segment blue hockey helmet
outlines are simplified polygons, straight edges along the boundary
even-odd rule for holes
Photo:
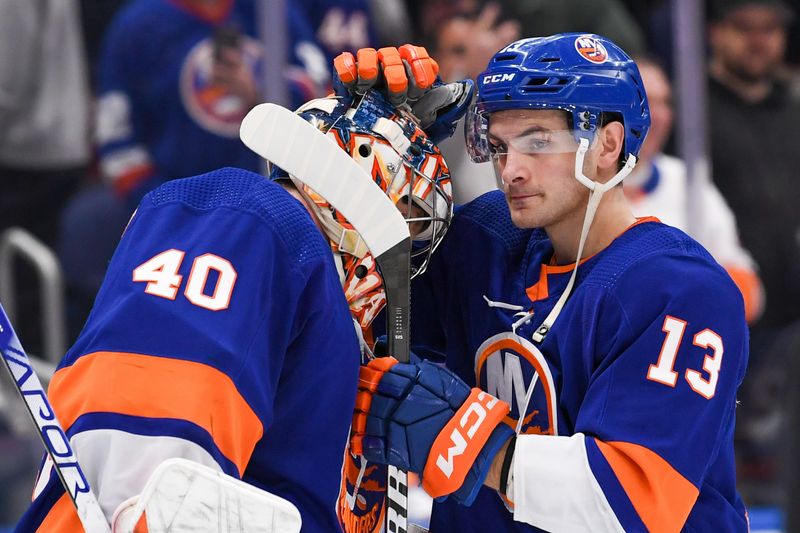
[[[636,64],[623,50],[610,40],[598,35],[578,33],[566,33],[548,37],[521,39],[507,46],[493,56],[486,69],[478,78],[478,91],[476,100],[468,116],[466,131],[468,152],[475,162],[487,162],[492,154],[486,138],[489,117],[492,112],[513,109],[560,109],[570,113],[572,122],[571,126],[576,142],[583,138],[592,141],[602,113],[616,113],[621,115],[625,131],[624,149],[627,154],[637,156],[650,124],[650,114],[643,84]]]

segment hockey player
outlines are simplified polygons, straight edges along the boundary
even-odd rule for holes
[[[238,140],[239,124],[247,112],[260,101],[263,51],[257,37],[256,1],[250,0],[138,0],[127,3],[117,14],[109,27],[104,40],[98,68],[96,132],[100,169],[104,177],[132,211],[145,193],[168,180],[203,173],[226,165],[257,171],[260,160]],[[285,74],[292,102],[296,106],[325,93],[330,73],[316,67],[325,59],[322,51],[316,46],[307,21],[296,5],[287,5],[287,34],[290,40]]]
[[[736,490],[732,435],[737,390],[747,363],[747,334],[741,294],[725,271],[691,237],[652,218],[635,219],[619,184],[632,167],[649,126],[649,111],[637,65],[615,43],[594,34],[561,34],[550,37],[519,40],[498,52],[478,79],[478,98],[467,119],[467,144],[474,160],[492,162],[502,191],[487,193],[457,211],[446,240],[412,290],[414,315],[412,341],[419,356],[445,358],[447,369],[429,362],[396,365],[389,359],[376,360],[362,371],[352,447],[372,461],[388,462],[421,474],[423,486],[435,499],[430,531],[747,531],[746,512]],[[357,78],[359,66],[338,75]]]
[[[336,500],[341,483],[342,461],[355,398],[360,349],[347,301],[357,310],[358,324],[368,324],[383,304],[374,262],[353,227],[311,190],[284,179],[278,184],[246,170],[227,168],[167,183],[146,195],[124,233],[87,324],[52,378],[48,394],[108,519],[116,519],[136,499],[151,472],[168,457],[188,458],[290,500],[301,512],[304,531],[337,531]],[[414,215],[418,253],[429,254],[443,235],[451,212],[448,170],[436,147],[406,114],[398,113],[376,93],[360,98],[357,106],[336,98],[310,101],[298,113],[323,131],[359,163],[397,206]],[[18,525],[18,531],[79,531],[81,525],[48,460],[40,471],[31,506]]]

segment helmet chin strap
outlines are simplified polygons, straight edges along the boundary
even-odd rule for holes
[[[589,149],[589,141],[582,137],[575,159],[575,178],[591,191],[583,223],[575,265],[566,288],[553,308],[542,324],[534,333],[532,337],[533,341],[539,343],[543,342],[564,306],[572,290],[576,277],[583,250],[590,228],[603,194],[621,182],[632,170],[636,163],[637,159],[633,154],[629,154],[624,167],[606,183],[602,184],[587,177],[583,172],[584,161],[586,153]]]

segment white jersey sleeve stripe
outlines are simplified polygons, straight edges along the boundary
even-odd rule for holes
[[[139,494],[153,471],[166,459],[179,457],[191,460],[219,471],[222,469],[207,451],[199,445],[191,441],[174,437],[139,435],[118,430],[99,429],[82,432],[74,436],[71,440],[90,483],[97,492],[97,498],[106,517],[110,519],[119,505],[132,496]]]
[[[615,515],[589,466],[583,434],[578,433],[569,437],[534,435],[519,435],[516,445],[513,469],[514,519],[554,533],[583,531],[623,533],[624,529]]]

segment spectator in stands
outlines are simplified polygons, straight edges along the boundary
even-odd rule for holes
[[[169,179],[194,175],[229,165],[259,171],[259,158],[242,144],[238,136],[240,120],[261,98],[263,49],[256,33],[256,0],[133,0],[117,11],[106,33],[97,67],[96,137],[100,171],[110,187],[96,186],[86,188],[73,198],[61,224],[59,254],[64,267],[69,293],[69,324],[72,339],[83,325],[122,229],[137,202],[146,192]],[[313,42],[311,29],[295,4],[288,3],[289,54],[287,71],[276,74],[287,78],[292,100],[297,104],[324,94],[330,79],[323,54]]]
[[[78,6],[76,0],[56,1],[7,0],[0,3],[0,232],[12,226],[23,227],[49,246],[55,244],[59,215],[65,204],[85,175],[90,155],[89,138],[89,94],[86,62],[79,22]],[[28,264],[14,267],[14,286],[20,337],[31,353],[42,354],[38,284]]]
[[[258,158],[238,140],[239,123],[248,110],[260,101],[260,60],[262,49],[256,38],[255,2],[250,0],[135,0],[118,12],[107,33],[99,65],[97,135],[102,173],[132,208],[145,193],[162,182],[176,177],[193,175],[226,165],[258,170]],[[312,54],[314,65],[325,64],[321,52],[312,45],[308,24],[290,2],[288,9],[293,69],[288,73],[295,101],[301,102],[322,93],[309,73],[296,69]]]
[[[0,231],[11,226],[23,226],[49,245],[54,243],[59,212],[84,175],[89,158],[88,112],[89,98],[86,62],[79,22],[78,4],[74,1],[53,1],[7,0],[0,3],[0,188]]]
[[[325,55],[325,68],[332,64],[335,57],[343,52],[369,47],[395,46],[399,43],[411,40],[411,28],[405,0],[294,0],[294,3],[307,21],[316,43]]]
[[[786,31],[793,14],[781,0],[717,0],[710,29],[711,56],[710,63],[709,118],[713,179],[735,213],[744,246],[751,251],[760,268],[767,298],[764,316],[752,329],[751,358],[755,361],[774,337],[775,333],[800,318],[800,211],[797,207],[800,196],[800,183],[797,179],[800,157],[796,144],[800,134],[800,102],[791,100],[781,73],[782,62],[786,46]]]
[[[672,90],[665,71],[654,59],[639,56],[636,61],[640,71],[650,106],[651,126],[640,153],[636,167],[623,183],[626,195],[636,216],[656,216],[663,222],[685,231],[703,245],[728,272],[743,294],[748,322],[755,322],[763,310],[763,290],[752,257],[740,244],[734,216],[718,189],[707,177],[698,176],[695,183],[688,183],[684,162],[662,152],[671,132],[673,119]]]
[[[499,4],[491,1],[478,10],[476,2],[462,0],[446,6],[447,2],[434,2],[425,8],[430,10],[424,18],[437,20],[438,24],[423,41],[429,45],[431,57],[435,57],[440,67],[440,75],[444,81],[451,82],[466,78],[476,79],[496,51],[520,37],[520,26],[517,21],[505,17]],[[447,159],[452,175],[456,177],[453,181],[454,201],[459,204],[463,204],[484,193],[496,188],[495,176],[490,166],[473,163],[466,152],[463,131],[463,121],[460,121],[453,136],[439,143],[440,148]],[[443,11],[444,6],[449,7],[449,11]]]
[[[766,294],[766,307],[762,318],[751,327],[750,369],[740,394],[741,403],[737,426],[738,477],[743,497],[750,504],[775,504],[780,502],[779,475],[781,469],[776,452],[786,440],[781,430],[781,405],[787,389],[796,380],[784,370],[795,366],[791,360],[799,355],[785,347],[799,345],[795,340],[800,311],[800,182],[797,178],[800,161],[797,140],[800,136],[800,103],[791,97],[784,71],[788,29],[794,15],[788,4],[780,0],[716,0],[713,5],[709,36],[711,53],[710,61],[709,108],[711,154],[714,180],[736,216],[743,245],[751,252],[759,267]]]

